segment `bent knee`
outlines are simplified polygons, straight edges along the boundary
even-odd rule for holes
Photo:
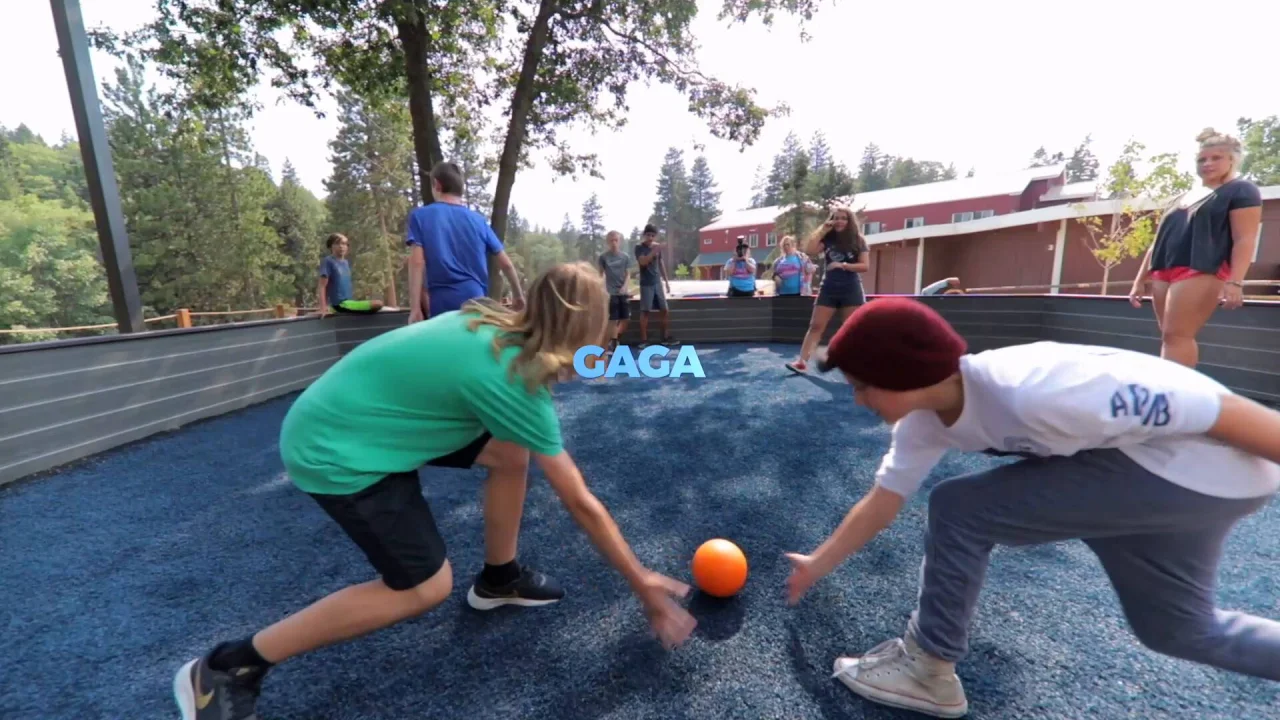
[[[453,575],[451,565],[446,559],[440,569],[430,578],[407,591],[413,599],[415,613],[423,613],[439,605],[451,594],[453,587]]]
[[[1214,623],[1209,619],[1193,622],[1161,616],[1159,617],[1129,618],[1130,625],[1139,642],[1152,651],[1166,656],[1195,661],[1211,656],[1215,647],[1221,644],[1222,639],[1220,633],[1216,632]]]

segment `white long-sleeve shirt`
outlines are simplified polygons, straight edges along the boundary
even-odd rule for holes
[[[1104,347],[1038,342],[963,356],[960,370],[964,385],[964,408],[956,423],[947,428],[933,411],[913,411],[893,426],[891,446],[876,475],[877,484],[908,498],[948,450],[1023,453],[1041,456],[1069,456],[1084,449],[1117,448],[1146,470],[1182,487],[1208,495],[1226,498],[1262,497],[1280,491],[1280,465],[1233,448],[1203,435],[1217,420],[1222,398],[1232,391],[1195,370],[1147,354]]]

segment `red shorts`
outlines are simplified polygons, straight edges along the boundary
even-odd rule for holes
[[[1193,277],[1207,274],[1189,267],[1174,267],[1151,271],[1151,279],[1171,284]],[[1214,275],[1219,279],[1225,281],[1229,279],[1231,270],[1229,262],[1224,262]]]

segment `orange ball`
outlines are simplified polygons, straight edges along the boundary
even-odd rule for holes
[[[692,572],[695,583],[703,592],[716,597],[729,597],[735,595],[744,586],[748,576],[748,563],[744,553],[738,546],[728,540],[716,538],[705,542],[695,552],[692,563]]]

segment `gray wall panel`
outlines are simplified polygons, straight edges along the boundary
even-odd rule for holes
[[[0,484],[161,432],[302,389],[354,346],[407,323],[405,312],[375,315],[268,321],[223,328],[152,332],[145,335],[0,348]],[[921,298],[945,317],[965,336],[973,352],[1040,340],[1107,345],[1152,353],[1159,352],[1158,332],[1149,305],[1137,310],[1120,300],[1059,296],[947,296]],[[1280,303],[1217,312],[1200,335],[1202,371],[1241,393],[1268,402],[1280,402]],[[813,311],[813,298],[675,300],[671,304],[671,332],[685,344],[743,341],[801,343]],[[635,301],[624,343],[638,341],[639,304]],[[649,328],[651,341],[661,340],[661,324],[653,317]],[[825,335],[829,338],[837,326],[832,322]]]
[[[200,382],[199,378],[206,373],[227,373],[252,374],[258,371],[260,364],[276,357],[302,358],[332,355],[333,334],[326,330],[277,335],[260,333],[227,337],[227,342],[177,353],[165,353],[163,344],[146,343],[135,358],[121,362],[83,367],[67,366],[63,357],[52,363],[45,374],[28,376],[16,382],[0,382],[0,427],[4,427],[4,412],[56,399],[69,400],[100,393],[107,394],[132,387],[147,394],[156,391],[145,384],[166,381],[181,383]],[[6,356],[0,356],[1,367]]]
[[[299,319],[139,335],[6,348],[0,355],[0,484],[204,418],[215,416],[306,387],[339,358],[332,325],[314,320]]]

